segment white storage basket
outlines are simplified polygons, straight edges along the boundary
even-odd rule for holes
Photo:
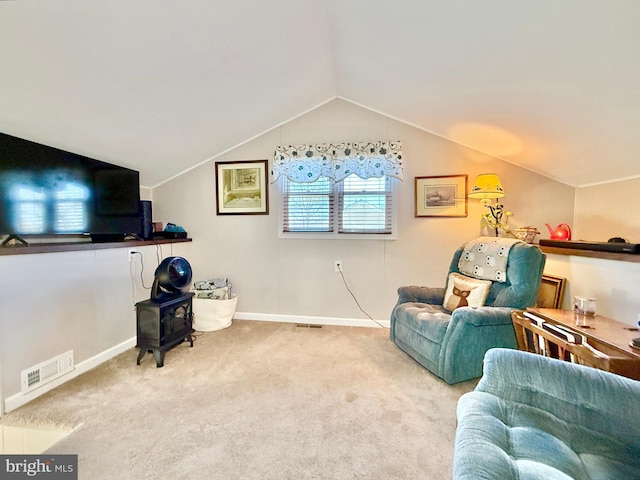
[[[220,330],[229,327],[232,323],[232,319],[235,312],[238,296],[233,294],[231,298],[223,300],[193,297],[193,328],[197,331],[211,331]]]

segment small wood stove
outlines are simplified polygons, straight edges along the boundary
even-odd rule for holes
[[[166,351],[183,342],[188,341],[193,348],[192,323],[193,318],[192,303],[193,293],[182,291],[189,286],[191,279],[191,268],[188,262],[182,257],[168,257],[163,260],[156,270],[150,300],[136,303],[137,321],[137,346],[140,350],[137,359],[138,366],[147,352],[153,353],[158,368],[164,366],[164,358]]]
[[[175,298],[159,303],[149,300],[136,303],[137,317],[137,346],[140,350],[137,359],[138,366],[141,360],[147,352],[153,353],[158,368],[163,366],[166,351],[183,342],[188,341],[193,348],[192,307],[192,301],[193,293],[186,293]]]

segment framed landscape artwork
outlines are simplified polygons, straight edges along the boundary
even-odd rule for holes
[[[263,159],[256,161],[246,161],[216,162],[216,193],[217,215],[254,214],[268,214],[268,194],[267,183],[268,161]]]
[[[415,217],[467,217],[467,189],[468,175],[464,175],[436,176],[431,176],[415,177]]]

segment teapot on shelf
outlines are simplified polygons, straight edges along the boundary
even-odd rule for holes
[[[568,224],[562,223],[564,224],[559,224],[554,230],[549,224],[545,224],[548,229],[550,234],[550,238],[553,240],[567,240],[565,241],[571,240],[571,230]]]

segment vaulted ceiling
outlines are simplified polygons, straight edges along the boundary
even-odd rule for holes
[[[640,0],[111,0],[107,2],[22,0],[0,2],[0,131],[140,170],[143,185],[153,186],[337,96],[574,186],[640,177]]]

